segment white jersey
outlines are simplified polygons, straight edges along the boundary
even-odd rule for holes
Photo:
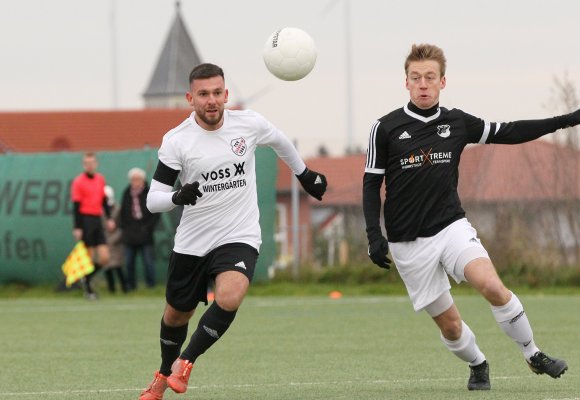
[[[300,174],[306,167],[294,147],[284,134],[258,113],[250,110],[224,110],[224,125],[215,131],[206,131],[195,122],[194,113],[178,126],[170,131],[164,136],[159,152],[159,160],[170,168],[180,171],[179,178],[182,185],[198,181],[200,185],[199,189],[204,195],[192,206],[185,206],[175,237],[174,252],[202,257],[216,247],[229,243],[245,243],[259,250],[261,242],[255,168],[255,151],[257,146],[267,145],[273,148],[295,174]]]

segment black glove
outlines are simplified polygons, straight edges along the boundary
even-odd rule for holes
[[[576,125],[580,124],[580,108],[572,113],[573,119],[573,123]]]
[[[388,245],[388,241],[381,235],[380,238],[376,239],[369,243],[368,250],[368,254],[373,263],[377,265],[382,268],[390,269],[391,260],[387,255],[389,250]]]
[[[325,176],[317,172],[309,170],[307,167],[300,175],[296,175],[298,179],[305,191],[313,197],[320,201],[322,200],[322,197],[326,190],[327,186],[327,181]]]
[[[199,182],[195,182],[186,184],[173,194],[172,198],[172,202],[177,205],[195,205],[198,197],[202,197],[202,193],[199,189]]]
[[[580,124],[580,109],[563,116],[565,119],[565,125],[562,127],[565,128],[573,127]]]

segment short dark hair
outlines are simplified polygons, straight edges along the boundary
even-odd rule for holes
[[[413,44],[411,51],[407,57],[405,61],[405,73],[408,74],[408,69],[411,62],[427,60],[432,60],[438,62],[440,67],[440,71],[441,77],[445,76],[446,68],[446,59],[444,53],[442,49],[434,45],[428,44]]]
[[[213,77],[220,76],[225,79],[224,74],[222,68],[214,64],[208,63],[203,63],[194,67],[189,76],[189,81],[190,85],[194,80],[199,79],[208,79]]]

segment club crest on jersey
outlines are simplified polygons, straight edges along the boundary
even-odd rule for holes
[[[247,149],[247,145],[244,138],[240,136],[240,138],[233,139],[230,143],[231,143],[231,147],[233,152],[237,155],[242,157],[245,153]]]
[[[445,138],[449,137],[450,135],[450,125],[438,125],[437,128],[437,133],[440,137]]]

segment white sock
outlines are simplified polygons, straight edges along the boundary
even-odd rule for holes
[[[511,299],[504,306],[492,306],[492,312],[501,329],[519,346],[525,358],[529,361],[530,357],[539,351],[533,339],[533,332],[522,305],[517,296],[512,293]]]
[[[470,366],[478,365],[486,360],[485,356],[477,346],[474,334],[466,323],[462,320],[462,332],[460,338],[454,341],[448,340],[441,333],[441,338],[443,342],[449,350],[462,360],[468,362]]]

